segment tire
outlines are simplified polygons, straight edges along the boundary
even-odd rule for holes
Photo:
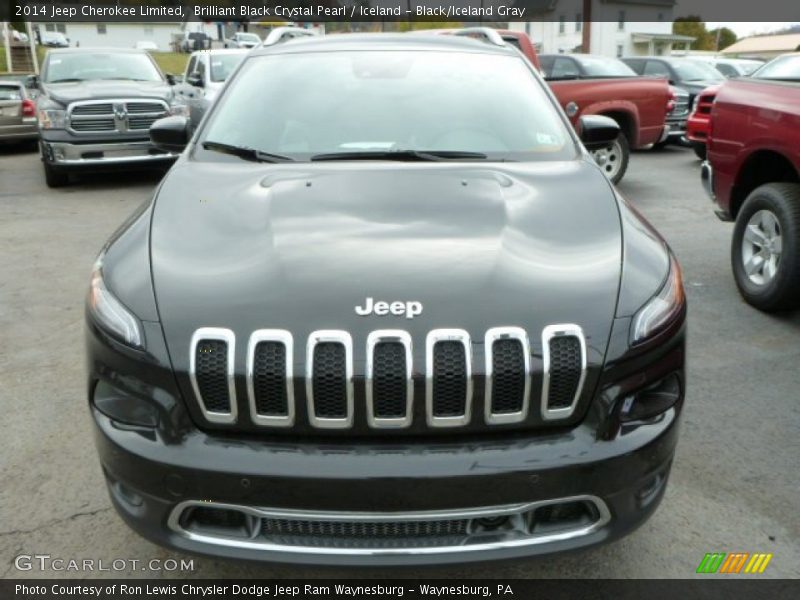
[[[800,184],[773,183],[758,187],[748,196],[738,214],[734,229],[731,251],[732,268],[737,286],[744,300],[761,311],[770,312],[800,307]]]
[[[705,160],[707,156],[707,151],[706,144],[702,142],[691,142],[692,148],[696,156],[701,160]]]
[[[56,188],[66,186],[69,182],[69,177],[67,173],[54,167],[45,161],[43,163],[45,179],[46,183],[49,188]]]
[[[620,134],[615,141],[602,148],[596,149],[591,152],[601,169],[611,181],[615,184],[622,180],[627,169],[629,160],[630,150],[627,139],[624,134]]]

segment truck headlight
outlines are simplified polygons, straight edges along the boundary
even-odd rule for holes
[[[639,344],[656,334],[675,319],[681,313],[685,306],[685,298],[680,267],[675,259],[670,255],[670,268],[665,282],[659,292],[652,298],[636,313],[631,324],[630,337],[631,345]]]
[[[96,262],[93,269],[87,305],[89,312],[101,328],[109,334],[129,346],[136,348],[144,348],[144,338],[140,321],[106,288],[102,274],[102,263],[103,255],[101,255]]]
[[[169,109],[169,116],[182,116],[188,118],[190,115],[189,107],[184,104],[172,104]]]
[[[66,111],[62,109],[39,109],[39,119],[38,117],[39,124],[42,129],[64,129],[66,126]]]

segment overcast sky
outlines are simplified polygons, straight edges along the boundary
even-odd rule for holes
[[[768,33],[773,31],[782,29],[794,23],[782,22],[709,22],[707,25],[708,29],[714,29],[720,27],[727,27],[734,31],[739,38],[757,34]]]

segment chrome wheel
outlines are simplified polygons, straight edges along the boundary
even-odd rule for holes
[[[597,163],[601,168],[609,179],[613,181],[618,174],[623,164],[623,150],[621,144],[618,139],[601,148],[592,151],[592,155]]]
[[[741,255],[745,274],[752,283],[761,286],[769,284],[775,277],[778,271],[782,253],[783,245],[780,225],[775,215],[771,211],[763,209],[754,213],[747,223],[742,240]]]

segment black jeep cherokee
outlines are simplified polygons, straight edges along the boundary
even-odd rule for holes
[[[130,526],[149,539],[178,549],[225,557],[304,563],[405,564],[508,558],[563,550],[609,541],[633,530],[654,511],[664,492],[676,444],[684,387],[685,304],[679,268],[662,238],[619,196],[575,134],[539,75],[518,52],[502,43],[454,36],[350,35],[297,41],[254,51],[246,58],[190,141],[185,117],[171,116],[153,125],[151,139],[164,149],[186,148],[151,200],[114,235],[96,262],[88,303],[88,391],[99,453],[113,503]],[[602,117],[585,117],[579,131],[587,147],[616,137],[616,124]]]

